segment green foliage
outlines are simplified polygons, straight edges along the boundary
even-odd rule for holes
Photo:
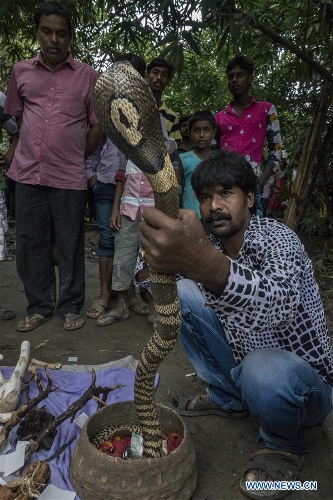
[[[333,0],[237,0],[135,0],[62,0],[72,14],[76,34],[72,46],[73,56],[92,65],[99,71],[103,71],[119,53],[130,51],[140,54],[148,61],[157,56],[165,57],[175,65],[176,73],[164,96],[168,105],[177,112],[187,114],[199,109],[210,109],[213,113],[224,108],[230,98],[225,79],[225,68],[228,60],[236,54],[244,54],[253,59],[256,68],[252,90],[256,98],[272,101],[279,111],[284,148],[288,153],[289,168],[297,169],[308,128],[314,119],[315,108],[323,78],[332,80],[333,54]],[[35,55],[38,49],[33,32],[33,12],[40,0],[0,0],[0,88],[5,91],[11,67],[16,61]],[[303,222],[303,226],[309,229],[311,225]]]
[[[331,232],[327,207],[327,203],[323,194],[317,190],[314,197],[312,198],[311,203],[308,203],[303,213],[299,226],[299,233],[311,239],[316,238],[320,239],[325,236],[329,236],[330,232]]]

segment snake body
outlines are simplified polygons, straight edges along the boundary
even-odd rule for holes
[[[150,181],[155,196],[155,207],[173,218],[178,218],[179,202],[178,186],[173,167],[165,146],[158,107],[151,91],[145,81],[128,62],[117,62],[98,78],[94,93],[94,108],[99,122],[107,135],[124,155],[140,168]],[[143,458],[163,457],[161,429],[157,414],[154,396],[154,382],[158,367],[177,341],[180,328],[180,308],[177,291],[175,276],[157,272],[150,268],[150,280],[153,297],[158,318],[158,326],[142,353],[136,371],[134,393],[136,408],[142,430],[143,442]]]

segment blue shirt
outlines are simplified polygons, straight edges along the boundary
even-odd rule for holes
[[[194,210],[198,215],[201,219],[200,206],[197,198],[194,192],[192,187],[191,182],[192,173],[202,160],[194,151],[190,151],[179,155],[181,159],[183,167],[183,176],[182,189],[183,187],[182,195],[181,208]]]

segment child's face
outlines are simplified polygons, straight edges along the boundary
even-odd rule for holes
[[[209,121],[205,120],[199,121],[194,122],[190,131],[190,136],[192,141],[195,148],[201,150],[206,150],[211,148],[211,143],[215,136],[216,129]]]

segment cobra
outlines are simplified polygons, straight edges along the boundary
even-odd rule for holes
[[[124,155],[140,168],[150,181],[155,196],[155,207],[173,218],[178,218],[179,202],[178,187],[172,163],[166,149],[161,127],[159,111],[153,95],[146,82],[128,62],[116,62],[98,78],[94,93],[94,106],[97,117],[105,132]],[[150,278],[152,293],[158,317],[158,326],[142,352],[136,371],[134,393],[135,403],[143,438],[143,458],[161,457],[163,455],[161,429],[157,414],[154,393],[154,382],[158,367],[174,346],[178,338],[180,327],[180,308],[177,291],[175,276],[157,272],[150,268]]]

